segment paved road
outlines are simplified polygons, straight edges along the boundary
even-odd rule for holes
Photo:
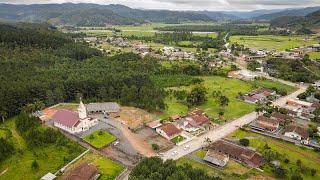
[[[176,146],[170,150],[164,153],[162,157],[163,160],[174,159],[174,160],[184,156],[202,147],[206,144],[205,142],[208,137],[212,142],[213,142],[218,140],[224,137],[233,132],[243,125],[248,124],[254,120],[259,116],[256,112],[252,112],[242,117],[224,125],[210,131],[205,134],[195,138],[191,141],[187,143],[186,143],[182,146]],[[293,93],[287,96],[279,98],[279,99],[274,102],[274,105],[283,106],[286,104],[287,100],[292,98],[296,98],[297,96],[298,95],[306,90],[306,86],[299,86],[299,89]],[[185,146],[189,146],[188,150],[187,148],[186,150]],[[176,152],[175,154],[173,153]]]

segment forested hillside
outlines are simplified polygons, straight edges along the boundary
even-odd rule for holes
[[[27,24],[9,25],[1,24],[0,29],[0,77],[1,81],[0,92],[0,112],[9,116],[13,115],[19,112],[22,107],[29,103],[33,103],[38,100],[42,101],[48,106],[59,102],[76,101],[82,95],[86,101],[116,101],[125,104],[152,110],[160,109],[164,107],[163,99],[164,95],[162,88],[156,87],[149,77],[152,72],[156,72],[160,66],[155,60],[149,59],[142,60],[138,55],[132,54],[124,54],[108,58],[103,56],[100,51],[88,47],[88,45],[83,43],[74,43],[72,39],[67,35],[50,29],[46,24],[41,26]]]
[[[150,22],[180,23],[186,21],[212,21],[212,19],[206,15],[194,12],[186,12],[162,10],[144,10],[134,9],[121,5],[109,5],[87,4],[82,3],[78,4],[67,3],[63,4],[56,4],[22,5],[0,4],[0,19],[17,21],[38,22],[49,22],[58,25],[94,26],[105,26],[106,24],[121,25],[136,24]]]
[[[293,30],[310,29],[308,30],[316,29],[320,29],[320,10],[315,12],[314,12],[303,17],[295,16],[288,16],[277,18],[271,21],[271,25],[270,26],[274,28],[278,27],[283,28],[288,28]]]
[[[264,14],[255,18],[255,20],[273,20],[280,17],[289,16],[300,16],[302,17],[314,12],[320,10],[320,9],[319,5],[318,7],[310,7],[299,9],[292,9],[284,10],[279,12]]]

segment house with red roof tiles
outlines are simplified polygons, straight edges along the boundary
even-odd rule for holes
[[[178,136],[182,133],[182,129],[180,129],[173,124],[171,123],[167,123],[169,124],[165,124],[160,127],[156,128],[156,132],[167,139],[170,140],[176,137],[177,136]]]

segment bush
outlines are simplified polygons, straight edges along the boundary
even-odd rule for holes
[[[31,165],[32,170],[38,170],[39,169],[39,165],[37,161],[35,160],[34,160]]]
[[[98,133],[99,136],[103,135],[104,133],[101,129]]]
[[[315,176],[317,172],[316,169],[311,169],[311,175],[314,176]]]
[[[296,173],[291,176],[291,180],[303,180],[303,177],[298,173]]]
[[[243,139],[239,139],[241,140],[239,141],[241,145],[245,146],[249,146],[250,141],[248,139],[244,138]]]
[[[284,161],[287,165],[290,161],[290,160],[286,158]]]
[[[8,157],[14,153],[14,147],[4,139],[2,138],[0,138],[0,162]]]
[[[287,170],[281,167],[274,167],[273,172],[277,178],[285,178],[287,174]]]
[[[89,137],[89,139],[92,139],[90,140],[94,139],[94,137],[92,133]]]
[[[206,87],[201,86],[197,86],[191,90],[190,94],[188,94],[187,98],[187,102],[189,106],[201,105],[202,104],[207,101],[207,96],[206,98],[207,92],[205,88]]]
[[[158,151],[160,148],[158,144],[152,144],[152,149],[156,151]]]

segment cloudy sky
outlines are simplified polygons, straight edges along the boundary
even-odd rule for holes
[[[313,6],[320,6],[320,0],[0,0],[0,3],[30,4],[37,3],[60,3],[69,2],[78,3],[83,2],[87,3],[110,4],[122,4],[131,7],[135,8],[156,9],[184,10],[211,10],[215,11],[222,10],[237,10],[241,11],[261,9],[272,9],[291,8]]]

